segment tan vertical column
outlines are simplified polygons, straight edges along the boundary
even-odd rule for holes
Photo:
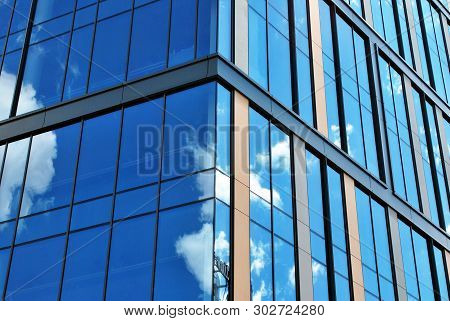
[[[327,115],[326,105],[325,88],[324,75],[322,51],[321,36],[320,25],[319,4],[318,0],[309,1],[309,12],[311,31],[311,37],[313,78],[315,102],[315,109],[317,125],[317,130],[325,136],[328,137]]]
[[[441,12],[441,18],[443,29],[445,39],[447,46],[448,55],[450,56],[450,40],[449,27],[448,29],[449,22],[448,22],[446,17],[443,12],[442,14]]]
[[[373,21],[372,16],[371,5],[370,0],[364,0],[362,1],[363,5],[363,10],[364,18],[369,25],[373,27]]]
[[[442,112],[439,108],[436,107],[436,113],[437,123],[439,135],[440,140],[443,153],[443,164],[445,167],[444,171],[447,181],[450,181],[450,158],[448,148],[447,140],[444,123],[445,121],[443,117]]]
[[[448,280],[450,280],[450,252],[446,250],[445,251],[446,262],[447,268]]]
[[[399,301],[407,301],[407,297],[405,275],[403,265],[402,255],[401,248],[399,231],[398,226],[398,220],[397,213],[392,209],[388,207],[388,216],[390,228],[392,244],[394,265],[396,278],[396,285],[398,296]]]
[[[345,201],[347,213],[347,222],[350,248],[351,268],[353,283],[352,285],[355,301],[365,301],[363,276],[362,271],[362,265],[360,248],[359,233],[357,213],[354,181],[351,177],[344,173],[344,183]]]
[[[248,0],[235,0],[235,39],[235,51],[234,49],[235,57],[235,65],[248,75]]]
[[[416,27],[420,29],[420,25],[415,23],[412,8],[411,0],[406,0],[406,7],[405,5],[408,26],[411,42],[412,53],[414,64],[419,75],[422,75],[422,69],[419,51],[418,42],[416,34]]]
[[[424,216],[431,220],[431,216],[429,207],[428,196],[426,186],[425,176],[423,168],[423,162],[421,150],[420,136],[419,135],[417,122],[414,103],[411,84],[410,80],[406,77],[404,77],[405,90],[406,102],[406,106],[410,122],[410,126],[412,134],[412,142],[414,154],[415,161],[417,170],[417,175],[419,190],[422,206]]]
[[[233,229],[233,286],[234,300],[241,301],[246,301],[250,300],[250,242],[249,233],[250,227],[249,214],[250,200],[249,177],[249,137],[248,133],[249,119],[249,103],[247,99],[239,93],[235,91],[234,100],[234,176],[233,184],[234,188],[234,203],[233,216],[234,220]]]
[[[306,175],[306,154],[305,143],[296,136],[295,135],[293,140],[294,150],[295,192],[297,219],[297,231],[299,278],[300,296],[300,300],[305,301],[313,301],[313,286],[312,263],[310,237],[309,213],[308,206],[307,176]]]

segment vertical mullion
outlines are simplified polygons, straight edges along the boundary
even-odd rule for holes
[[[441,301],[441,297],[439,289],[439,283],[437,274],[436,261],[434,256],[434,252],[432,243],[428,237],[426,239],[428,251],[429,253],[429,261],[431,272],[434,296],[436,301]]]
[[[67,229],[65,235],[65,243],[64,254],[62,259],[61,276],[58,293],[58,300],[61,300],[63,286],[65,271],[66,258],[68,250],[68,246],[73,209],[73,205],[75,196],[76,183],[77,179],[78,169],[80,158],[81,147],[83,135],[84,123],[84,119],[80,123],[80,130],[78,144],[77,158],[75,163],[73,180],[72,189],[71,201],[69,207],[69,216],[67,225]]]
[[[74,28],[75,18],[77,11],[77,6],[78,0],[75,0],[74,3],[73,14],[69,39],[66,61],[64,72],[64,77],[62,85],[60,100],[61,102],[64,98],[65,84],[66,83],[68,66],[69,62],[70,56],[72,49],[71,47],[72,43]]]
[[[264,0],[265,2],[265,6],[266,10],[265,15],[265,22],[266,26],[265,27],[266,51],[266,63],[267,67],[266,71],[267,89],[270,93],[271,86],[270,81],[270,70],[269,47],[269,0]]]
[[[84,94],[88,93],[89,89],[90,81],[90,76],[92,68],[92,64],[94,64],[93,58],[95,42],[96,37],[96,33],[98,22],[98,17],[100,5],[100,0],[97,0],[96,8],[95,19],[93,27],[93,32],[91,45],[90,56],[90,62],[88,68],[87,79],[85,91]]]
[[[154,238],[154,243],[152,265],[152,273],[150,295],[150,300],[153,301],[154,299],[155,282],[156,270],[157,248],[158,234],[159,225],[160,205],[160,198],[161,189],[162,171],[164,155],[165,125],[166,110],[167,98],[167,93],[164,97],[164,103],[163,110],[161,132],[162,130],[161,139],[161,144],[159,152],[159,173],[157,197],[156,211],[155,215]]]
[[[125,67],[125,74],[124,81],[126,82],[128,79],[129,64],[130,60],[130,56],[132,40],[133,29],[135,10],[135,0],[132,0],[131,16],[130,20],[129,33],[128,43],[126,64]]]
[[[10,113],[10,117],[16,116],[17,111],[17,107],[19,100],[22,82],[24,77],[25,68],[29,47],[33,25],[34,23],[34,18],[36,10],[38,0],[31,0],[30,13],[29,11],[28,21],[26,29],[21,58],[18,71],[15,85],[13,93],[13,98]]]
[[[298,82],[296,51],[297,52],[296,44],[297,38],[296,40],[295,9],[294,0],[288,0],[288,15],[289,35],[290,53],[291,79],[292,101],[293,111],[298,114],[300,114],[300,106],[298,90]]]
[[[172,9],[173,5],[173,1],[176,1],[174,0],[167,0],[169,1],[168,16],[168,31],[167,38],[168,38],[166,51],[166,55],[165,68],[167,68],[169,63],[170,50],[171,38],[172,20],[172,15],[173,11]]]
[[[22,204],[26,180],[28,170],[28,166],[30,157],[33,135],[28,138],[28,145],[25,164],[22,181],[17,212],[16,216],[14,220],[12,220],[16,222],[14,229],[13,237],[11,242],[9,260],[7,270],[5,274],[5,277],[3,293],[3,300],[6,300],[6,297],[9,280],[10,271],[11,269],[16,238],[17,236],[18,226]]]
[[[106,260],[105,265],[104,281],[103,292],[103,300],[106,300],[107,286],[109,270],[109,262],[110,258],[113,230],[114,222],[115,206],[117,190],[117,186],[119,173],[119,167],[121,151],[122,135],[124,121],[125,115],[125,110],[122,105],[121,112],[121,116],[119,132],[118,137],[116,163],[113,194],[112,197],[111,215],[109,225],[109,231]],[[133,7],[134,9],[134,2]]]
[[[412,226],[407,225],[409,230],[409,236],[411,241],[413,258],[414,262],[414,266],[416,281],[416,283],[418,291],[418,296],[420,296],[416,299],[421,300],[421,296],[419,282],[419,278],[417,268],[417,262],[415,250],[413,235],[412,233],[413,231],[411,227]]]
[[[275,260],[274,237],[275,239],[274,230],[274,225],[273,206],[274,208],[273,201],[273,191],[272,168],[272,153],[271,130],[271,121],[267,119],[268,123],[268,128],[269,128],[268,132],[269,160],[270,185],[270,191],[271,225],[271,248],[272,260],[271,264],[272,280],[272,300],[277,300],[275,293],[276,293],[275,272]]]
[[[198,3],[202,0],[196,0],[196,12],[195,23],[194,30],[195,28],[194,41],[194,51],[193,56],[194,54],[194,61],[197,57],[197,52],[198,46],[197,44],[198,40],[198,34],[199,28],[198,30],[199,18],[199,8],[200,4]],[[184,1],[186,0],[182,0]]]

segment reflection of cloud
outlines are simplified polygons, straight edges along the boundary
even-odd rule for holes
[[[57,157],[57,138],[54,132],[46,132],[34,138],[32,144],[32,153],[28,167],[26,185],[24,192],[21,211],[22,215],[29,214],[30,210],[33,206],[37,206],[39,208],[47,208],[54,202],[54,198],[46,199],[39,198],[39,196],[47,192],[55,174],[54,161]]]
[[[315,284],[321,276],[325,275],[325,271],[326,273],[324,266],[314,261],[312,263],[313,282]]]
[[[295,267],[294,265],[290,268],[289,273],[289,284],[291,287],[295,287]]]
[[[330,137],[331,141],[336,145],[339,146],[341,145],[340,134],[340,129],[339,125],[332,124],[331,126],[331,130]]]
[[[252,300],[255,301],[261,301],[263,297],[267,296],[268,293],[266,289],[265,282],[263,279],[260,284],[260,287],[256,292],[252,293]]]
[[[263,187],[261,183],[261,178],[257,175],[253,173],[250,173],[250,190],[268,202],[270,202],[271,197],[270,190],[270,189]],[[274,189],[272,195],[273,193],[273,202],[275,206],[282,207],[282,200],[280,195],[279,192]]]
[[[29,138],[10,144],[7,152],[4,171],[0,188],[0,220],[5,220],[11,218],[12,203],[22,183],[24,170],[28,148]]]
[[[264,269],[265,265],[266,249],[270,246],[268,243],[264,243],[260,241],[256,245],[252,238],[251,240],[250,238],[250,242],[251,264],[251,272],[254,272],[256,276],[259,276],[262,270]]]
[[[278,142],[271,148],[272,166],[272,171],[286,171],[290,169],[290,154],[289,139],[287,135],[283,140]],[[269,168],[270,164],[270,156],[266,153],[259,153],[255,156],[257,161],[261,167],[259,168]]]
[[[219,232],[215,234],[217,235],[215,239],[214,245],[214,249],[216,256],[222,259],[227,258],[228,258],[230,245],[226,235],[225,231],[219,231]]]
[[[176,253],[180,256],[182,256],[189,272],[192,273],[197,280],[199,284],[200,289],[207,294],[211,294],[212,288],[211,279],[212,281],[212,271],[211,267],[212,261],[212,250],[211,246],[213,241],[213,227],[211,223],[205,223],[199,231],[191,234],[186,234],[178,238],[175,244]]]
[[[222,201],[229,205],[230,203],[230,178],[222,173],[218,171],[216,171],[216,183],[215,181],[216,186],[215,189],[216,197]]]

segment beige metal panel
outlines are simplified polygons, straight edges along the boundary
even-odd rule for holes
[[[235,65],[247,74],[248,74],[248,0],[235,0],[235,51]]]
[[[249,103],[247,99],[239,93],[235,91],[234,96],[234,144],[234,178],[233,182],[234,190],[234,204],[233,215],[234,219],[233,230],[233,291],[235,300],[243,301],[250,300],[250,240],[249,235],[250,231],[249,208],[250,201],[249,182],[249,164],[248,119]]]
[[[437,108],[435,108],[436,112],[437,123],[440,141],[441,143],[443,158],[443,163],[445,167],[445,169],[444,169],[447,181],[450,181],[450,172],[449,170],[450,158],[447,145],[447,139],[446,135],[444,121],[445,123],[441,109]]]
[[[234,300],[239,301],[250,301],[250,256],[249,233],[250,221],[249,216],[234,209],[234,231],[233,254],[233,286]]]
[[[325,88],[322,51],[320,23],[319,6],[319,1],[309,1],[309,12],[311,31],[312,61],[315,104],[315,109],[317,125],[317,130],[325,136],[328,137],[327,115],[326,105]]]
[[[418,128],[415,110],[413,97],[411,84],[410,80],[406,77],[404,77],[405,90],[406,102],[406,106],[410,122],[410,126],[412,133],[412,142],[414,153],[415,162],[417,171],[417,177],[422,207],[423,212],[424,216],[431,220],[431,216],[429,207],[428,196],[426,186],[425,176],[423,166],[423,161],[421,151],[421,146],[419,137]]]
[[[294,180],[296,194],[297,228],[298,257],[299,275],[300,299],[306,301],[313,300],[313,283],[310,237],[309,217],[308,208],[308,196],[306,170],[306,150],[304,142],[296,136],[293,137],[294,155],[294,160],[295,182]]]
[[[371,5],[371,1],[369,0],[364,0],[362,1],[363,5],[363,10],[364,18],[369,25],[373,27],[373,23]]]
[[[406,6],[405,6],[408,25],[408,29],[410,34],[412,53],[414,64],[416,68],[415,68],[418,74],[422,76],[422,72],[420,56],[419,51],[418,42],[416,34],[416,27],[420,28],[420,25],[416,24],[414,20],[411,0],[406,0]]]
[[[450,35],[448,26],[449,24],[446,17],[442,12],[441,14],[441,18],[443,29],[445,39],[447,46],[448,55],[450,56]],[[450,0],[449,0],[449,4],[450,4]]]
[[[449,251],[445,251],[446,262],[447,266],[448,280],[450,280],[450,253]]]
[[[356,201],[354,181],[351,177],[344,173],[344,185],[345,201],[347,213],[347,219],[348,233],[350,246],[351,268],[352,271],[354,300],[357,301],[364,301],[364,283],[362,273],[362,266],[360,250],[359,231],[356,205]]]
[[[406,285],[405,278],[405,274],[403,266],[401,247],[399,231],[398,226],[398,220],[397,213],[392,209],[388,207],[388,213],[392,244],[393,256],[397,286],[398,298],[401,301],[407,301]]]

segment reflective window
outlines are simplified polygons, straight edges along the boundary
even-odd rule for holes
[[[213,218],[214,204],[211,200],[166,211],[160,212],[158,231],[158,239],[154,296],[154,300],[212,300],[212,271],[211,267],[213,248]]]
[[[130,220],[123,221],[114,224],[113,229],[108,278],[106,300],[150,300],[151,290],[154,242],[154,232],[155,216],[151,215]]]
[[[22,203],[21,210],[21,216],[40,212],[69,204],[71,200],[80,133],[80,125],[77,124],[41,134],[33,137]]]
[[[402,76],[383,59],[379,58],[380,77],[383,97],[383,102],[385,117],[390,159],[392,179],[395,192],[406,200],[416,208],[419,208],[419,204],[416,179],[412,151],[412,146],[410,138],[410,131],[403,88],[403,83]]]
[[[65,237],[57,237],[45,240],[15,247],[11,265],[10,273],[5,300],[57,300],[60,283],[62,263],[65,245]]]
[[[73,301],[80,300],[103,300],[103,293],[106,261],[109,236],[109,231],[107,227],[96,228],[70,234],[67,253],[61,299]]]
[[[164,108],[164,103],[163,99],[158,99],[128,108],[124,111],[120,150],[119,171],[117,190],[119,191],[156,182],[159,176],[160,156],[160,152],[162,136],[162,120]]]
[[[393,301],[395,298],[391,261],[391,257],[388,238],[388,233],[385,208],[359,189],[355,187],[356,197],[356,202],[360,243],[365,294],[366,300],[370,299],[374,300]]]
[[[211,83],[190,89],[168,96],[166,100],[166,110],[164,134],[164,146],[162,174],[164,178],[168,178],[178,176],[191,172],[214,167],[215,115],[215,91],[214,84]],[[185,112],[189,109],[189,113]]]
[[[85,121],[83,127],[83,131],[76,182],[75,201],[83,200],[113,192],[113,186],[117,155],[118,136],[120,120],[120,112],[115,112]]]
[[[169,0],[161,0],[149,4],[134,10],[131,44],[128,71],[128,79],[134,79],[166,68],[169,24]]]
[[[131,16],[128,12],[120,15],[98,22],[96,27],[94,48],[93,52],[89,83],[89,92],[95,91],[99,89],[108,87],[122,83],[125,79],[129,35],[130,29],[129,27]]]
[[[441,301],[448,301],[449,299],[448,281],[444,263],[445,261],[444,252],[442,250],[435,246],[433,246],[434,262],[435,260],[436,268],[436,272],[438,284],[438,293]]]

